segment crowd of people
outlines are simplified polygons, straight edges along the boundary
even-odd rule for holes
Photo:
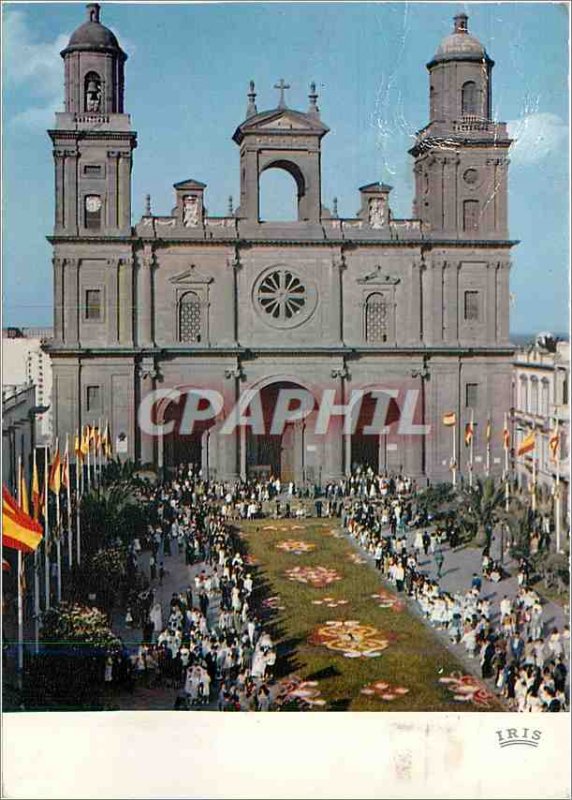
[[[133,598],[127,610],[125,625],[142,629],[142,641],[129,667],[138,682],[146,686],[167,685],[177,690],[176,709],[215,704],[221,710],[266,710],[272,708],[275,695],[272,680],[277,653],[269,634],[263,630],[253,607],[254,584],[232,524],[237,519],[252,519],[268,512],[274,516],[294,516],[294,502],[307,497],[315,504],[315,516],[339,516],[342,526],[374,559],[376,568],[397,590],[413,599],[424,619],[477,662],[482,678],[491,681],[510,707],[519,711],[558,711],[569,709],[568,674],[570,655],[569,627],[547,629],[541,599],[529,584],[531,564],[522,558],[518,572],[518,594],[512,599],[505,595],[494,603],[483,591],[483,581],[499,584],[506,575],[500,563],[492,558],[489,547],[483,549],[481,574],[475,573],[465,591],[447,592],[440,586],[446,555],[459,545],[459,531],[453,517],[442,525],[433,525],[416,500],[416,484],[406,476],[385,477],[363,469],[342,480],[328,483],[320,493],[272,478],[228,483],[204,480],[201,474],[182,466],[171,481],[141,491],[141,500],[149,509],[151,523],[144,542],[134,541],[132,556],[135,561],[141,549],[149,549],[150,589]],[[165,557],[183,554],[188,570],[186,585],[172,595],[166,620],[158,596],[165,574]],[[430,574],[431,559],[435,564],[435,577]]]
[[[483,580],[499,583],[505,576],[502,566],[492,559],[489,546],[483,550],[481,574],[474,573],[466,590],[453,593],[444,591],[440,585],[446,545],[451,550],[459,544],[455,526],[435,527],[432,531],[424,530],[413,512],[414,504],[410,485],[394,483],[376,502],[364,494],[344,511],[344,525],[360,546],[374,558],[376,567],[395,588],[415,600],[423,617],[436,629],[446,632],[452,643],[463,646],[468,656],[478,661],[482,678],[491,680],[511,709],[518,711],[560,711],[569,709],[568,674],[570,659],[570,630],[568,625],[548,631],[540,596],[529,585],[530,563],[521,558],[518,574],[518,592],[514,600],[505,595],[494,604],[483,591]],[[432,558],[435,564],[436,578],[428,573]]]
[[[240,483],[230,488],[221,484],[210,484],[190,470],[186,473],[180,471],[172,481],[141,491],[140,499],[147,505],[151,521],[145,539],[133,543],[134,554],[143,549],[149,549],[150,588],[133,597],[127,609],[125,625],[130,628],[140,628],[142,641],[131,657],[131,669],[136,684],[149,687],[164,686],[176,690],[175,709],[185,709],[207,705],[223,711],[268,710],[272,704],[271,682],[276,658],[276,650],[269,633],[263,630],[252,604],[253,577],[244,561],[239,541],[228,518],[245,503],[250,503],[259,490],[256,486]],[[183,556],[189,573],[184,587],[172,594],[166,615],[160,600],[166,558],[175,555]],[[272,490],[267,484],[263,490],[271,494]],[[109,681],[114,673],[109,670]]]

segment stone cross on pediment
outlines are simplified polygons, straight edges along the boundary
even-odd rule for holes
[[[400,281],[399,277],[382,272],[382,266],[378,265],[374,271],[357,280],[358,285],[359,284],[382,285],[391,286],[397,285]]]
[[[285,90],[291,88],[289,84],[286,84],[282,77],[279,82],[273,86],[280,91],[278,107],[279,108],[286,108],[285,98],[284,93]]]

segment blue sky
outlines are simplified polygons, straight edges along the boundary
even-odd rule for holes
[[[139,139],[133,170],[133,220],[140,218],[146,192],[151,194],[154,213],[168,214],[174,203],[173,183],[191,177],[207,183],[206,203],[210,214],[226,214],[229,194],[238,197],[238,150],[230,137],[245,115],[248,80],[256,80],[258,110],[275,107],[278,97],[273,85],[282,76],[292,85],[286,96],[289,106],[306,110],[309,81],[316,81],[322,118],[331,130],[323,142],[323,203],[329,206],[336,195],[341,216],[353,216],[359,207],[358,186],[378,179],[392,184],[391,204],[395,217],[410,217],[413,192],[411,157],[407,153],[415,131],[427,123],[428,110],[427,62],[452,26],[452,16],[460,9],[469,13],[469,26],[496,62],[493,78],[494,117],[507,123],[519,142],[512,148],[510,174],[510,235],[522,242],[513,252],[511,329],[514,333],[568,330],[569,167],[568,94],[568,9],[561,3],[301,3],[165,4],[102,3],[102,22],[113,29],[129,56],[126,66],[126,106]],[[44,325],[52,323],[51,252],[45,239],[53,224],[53,171],[51,145],[46,132],[63,100],[63,63],[59,54],[73,30],[85,20],[84,3],[3,3],[3,243],[4,325]]]

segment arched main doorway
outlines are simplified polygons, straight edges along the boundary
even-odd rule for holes
[[[280,477],[282,482],[293,481],[299,483],[318,480],[318,446],[314,441],[312,430],[312,421],[317,405],[313,399],[313,409],[302,419],[286,422],[280,433],[272,433],[272,426],[281,390],[288,389],[305,392],[309,391],[293,381],[280,381],[263,387],[260,391],[260,397],[264,429],[264,433],[258,433],[251,427],[246,428],[245,444],[246,448],[246,473],[249,478],[257,478]],[[296,400],[288,407],[294,412],[301,406]]]

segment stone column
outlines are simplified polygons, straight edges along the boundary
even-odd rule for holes
[[[342,344],[343,340],[342,290],[342,273],[346,266],[342,255],[340,260],[333,260],[331,267],[330,278],[330,307],[329,311],[330,317],[330,336],[332,344]]]
[[[118,228],[125,232],[129,232],[131,228],[131,153],[128,151],[123,151],[119,153],[118,179],[118,196],[119,207],[117,211],[117,224]]]
[[[119,259],[118,267],[119,299],[118,305],[119,319],[119,343],[130,346],[133,344],[133,259],[129,257]]]
[[[508,342],[509,338],[509,278],[511,265],[509,260],[505,260],[499,262],[496,272],[497,284],[497,334],[499,343],[504,344]]]
[[[119,293],[118,289],[119,267],[119,259],[114,258],[107,260],[107,278],[106,282],[107,294],[107,317],[108,321],[107,330],[107,339],[110,344],[117,344],[119,340]]]
[[[63,281],[64,285],[63,290],[64,305],[63,312],[64,316],[63,335],[64,341],[68,344],[77,345],[79,340],[79,320],[83,304],[83,298],[79,297],[79,259],[66,259],[63,274]]]
[[[65,260],[61,258],[53,257],[54,281],[54,339],[59,342],[63,340],[64,336],[64,270]]]
[[[114,229],[118,228],[118,210],[117,205],[119,193],[118,188],[118,166],[119,152],[115,150],[107,151],[107,197],[106,222],[108,227]]]
[[[145,245],[145,249],[143,253],[139,255],[139,261],[137,281],[137,299],[138,319],[137,342],[140,346],[153,346],[153,279],[154,255],[150,245]]]
[[[445,266],[445,262],[439,260],[431,263],[432,286],[431,329],[431,344],[438,344],[443,342],[443,334],[444,320],[443,273]]]
[[[459,315],[458,276],[460,265],[458,262],[448,262],[444,268],[445,286],[445,341],[449,344],[458,342],[459,330],[458,319]]]
[[[64,202],[65,204],[64,217],[66,229],[66,233],[77,235],[78,229],[78,215],[82,213],[78,206],[77,183],[77,164],[78,154],[76,149],[65,149],[65,155],[64,178]]]
[[[488,343],[494,343],[497,338],[497,306],[496,283],[497,262],[488,262],[487,267],[486,294],[485,312],[486,316],[486,339]]]
[[[236,428],[232,433],[224,434],[217,432],[219,459],[219,477],[223,480],[231,482],[236,481],[240,473],[241,477],[246,474],[246,440],[244,428]],[[237,402],[240,394],[240,382],[244,376],[239,364],[236,367],[225,369],[224,374],[226,381],[222,389],[224,397],[224,411],[225,419],[229,415]],[[237,444],[240,437],[240,450]]]
[[[55,173],[55,228],[56,232],[60,232],[65,226],[65,183],[64,179],[65,157],[66,151],[61,149],[54,149]]]
[[[424,266],[422,261],[414,260],[411,265],[410,274],[409,301],[409,305],[407,329],[405,340],[412,344],[419,344],[422,340],[426,338],[426,332],[422,328],[422,303],[424,292],[422,292],[422,285]]]
[[[231,345],[236,345],[238,338],[238,314],[237,281],[237,274],[241,267],[238,252],[233,259],[228,258],[227,265],[227,269],[223,275],[224,284],[223,289],[223,305],[222,323],[223,327],[222,332],[222,342]]]

